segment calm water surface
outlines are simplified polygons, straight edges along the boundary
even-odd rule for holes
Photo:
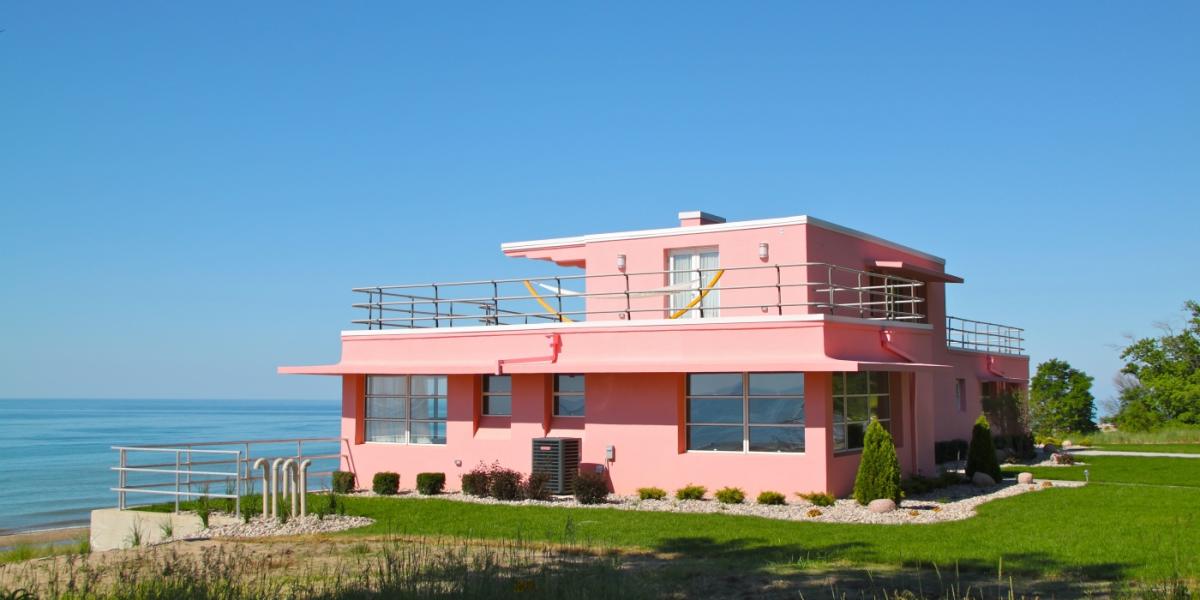
[[[339,435],[340,400],[34,400],[0,399],[0,533],[87,524],[90,509],[116,506],[116,472],[109,469],[117,463],[117,453],[109,448],[115,445],[174,444],[182,442],[312,437],[335,437]],[[137,502],[147,502],[151,497],[138,495]]]

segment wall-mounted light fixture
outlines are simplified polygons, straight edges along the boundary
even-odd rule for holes
[[[762,260],[767,260],[769,257],[769,244],[766,242],[760,242],[758,246],[758,257]]]
[[[616,266],[619,271],[625,271],[626,267],[626,255],[622,254],[618,254],[616,260]]]

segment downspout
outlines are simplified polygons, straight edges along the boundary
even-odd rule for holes
[[[504,374],[504,366],[508,364],[548,362],[552,364],[556,363],[562,346],[561,336],[557,333],[553,333],[545,336],[549,344],[551,354],[547,356],[528,357],[507,359],[497,359],[496,374],[500,375]]]
[[[880,330],[880,338],[881,346],[887,351],[903,359],[908,362],[913,363],[917,362],[915,358],[910,355],[906,352],[892,345],[892,338],[895,332],[890,329],[884,328]]]

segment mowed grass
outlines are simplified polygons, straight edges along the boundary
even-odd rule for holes
[[[765,573],[780,569],[875,565],[888,568],[937,565],[944,570],[1014,574],[1023,576],[1097,580],[1127,579],[1160,580],[1177,576],[1200,579],[1200,523],[1194,513],[1200,498],[1200,489],[1100,486],[1048,489],[981,505],[977,518],[930,525],[868,525],[785,521],[739,516],[642,512],[621,510],[475,504],[447,500],[410,498],[346,498],[347,513],[371,516],[377,523],[342,535],[391,533],[597,544],[673,554],[681,558],[717,561],[720,568]]]
[[[1194,443],[1172,444],[1165,443],[1163,444],[1096,444],[1091,448],[1101,450],[1139,452],[1168,453],[1200,454],[1200,443]]]
[[[1004,466],[1005,473],[1011,476],[1024,470],[1033,473],[1036,478],[1084,481],[1086,469],[1091,482],[1103,484],[1129,484],[1178,486],[1200,488],[1200,459],[1114,456],[1080,456],[1075,459],[1088,464],[1082,466],[1062,467],[1042,467]]]

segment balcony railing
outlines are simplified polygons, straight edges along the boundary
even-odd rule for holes
[[[923,283],[902,277],[858,270],[825,263],[804,263],[726,268],[560,276],[363,287],[352,291],[366,295],[368,301],[352,305],[367,312],[366,318],[352,321],[372,329],[399,328],[438,328],[475,325],[488,326],[609,320],[676,319],[762,315],[833,314],[880,320],[923,322],[925,318]]]
[[[1011,326],[948,316],[946,320],[947,348],[1001,354],[1022,355],[1025,351],[1024,346],[1023,329]]]

